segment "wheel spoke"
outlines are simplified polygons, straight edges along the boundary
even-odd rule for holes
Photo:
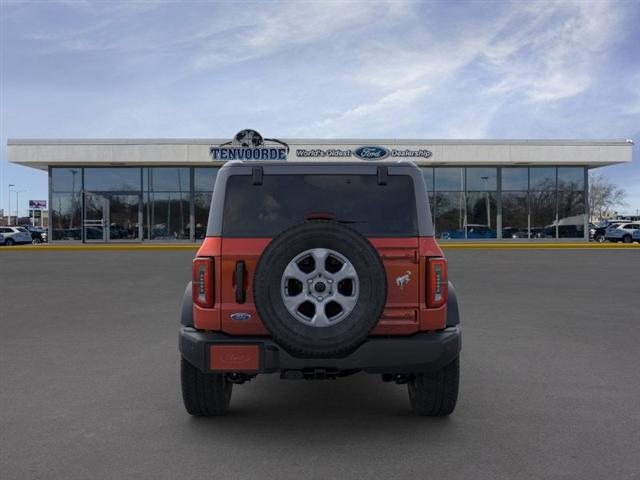
[[[314,272],[318,272],[325,273],[325,262],[329,252],[327,249],[320,248],[316,248],[311,251],[311,254],[314,259],[315,267]]]
[[[309,275],[301,270],[300,269],[296,262],[292,262],[287,265],[283,275],[284,279],[288,278],[295,279],[303,283],[305,282]]]
[[[286,307],[290,311],[295,312],[303,302],[307,301],[307,295],[303,293],[305,292],[301,292],[294,296],[289,296],[283,295],[283,301]]]
[[[333,300],[340,305],[345,313],[350,313],[353,308],[354,308],[357,301],[357,295],[351,296],[347,296],[340,293],[337,291],[333,297]]]
[[[339,282],[342,280],[349,278],[356,278],[356,272],[354,267],[349,263],[344,263],[341,269],[333,275],[334,282]]]
[[[329,326],[330,322],[324,310],[324,305],[316,305],[316,312],[311,320],[311,324],[316,327],[320,327]]]

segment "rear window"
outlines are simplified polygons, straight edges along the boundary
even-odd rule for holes
[[[350,226],[364,235],[371,236],[417,236],[416,204],[412,179],[408,176],[388,176],[386,185],[378,185],[377,175],[264,175],[262,185],[253,185],[252,176],[234,175],[228,178],[224,210],[222,235],[232,237],[273,237],[288,228],[305,221],[310,217],[320,217],[327,216]]]

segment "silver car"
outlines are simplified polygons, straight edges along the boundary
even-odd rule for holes
[[[632,243],[632,236],[640,227],[640,223],[634,222],[627,222],[614,227],[607,228],[605,238],[609,241],[621,241],[625,243]]]
[[[9,246],[20,244],[29,244],[33,241],[31,235],[24,227],[17,227],[9,226],[7,227],[0,227],[0,233],[4,238],[4,245]]]

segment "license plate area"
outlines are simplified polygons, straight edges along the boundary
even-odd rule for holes
[[[256,344],[244,345],[214,344],[209,346],[209,366],[211,371],[222,372],[254,372],[259,370],[260,366],[260,346]]]

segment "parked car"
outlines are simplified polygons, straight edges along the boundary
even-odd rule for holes
[[[555,226],[548,226],[546,227],[531,227],[530,232],[530,238],[542,239],[545,238],[555,238],[556,232]]]
[[[485,225],[475,224],[469,224],[465,227],[467,232],[466,239],[485,239],[496,238],[496,231]],[[455,230],[443,232],[438,237],[442,239],[465,239],[465,234],[464,230]]]
[[[606,231],[608,227],[613,227],[628,222],[624,220],[609,220],[600,223],[591,228],[590,229],[590,239],[600,243],[604,242],[606,235]]]
[[[511,238],[514,239],[524,238],[524,239],[528,238],[528,235],[526,227],[523,229],[515,227],[504,227],[502,231],[502,238],[505,239]]]
[[[33,244],[37,244],[46,243],[48,240],[48,233],[46,228],[29,225],[22,225],[22,227],[26,229],[31,235],[32,241]]]
[[[187,412],[196,416],[222,415],[228,409],[233,388],[261,374],[278,373],[282,379],[322,380],[343,377],[362,371],[381,375],[383,381],[407,385],[410,403],[416,415],[441,416],[453,413],[458,395],[460,338],[459,311],[453,284],[448,281],[447,261],[436,241],[428,212],[428,197],[420,170],[412,163],[373,162],[312,164],[258,161],[228,162],[218,173],[213,195],[226,203],[212,208],[206,236],[192,264],[192,280],[185,289],[181,311],[180,343],[182,395]],[[397,215],[399,208],[412,214]]]
[[[2,234],[4,238],[4,244],[7,246],[22,244],[28,244],[32,242],[31,235],[25,228],[17,226],[8,226],[6,227],[0,227],[0,234]]]
[[[640,227],[640,223],[636,222],[628,222],[630,223],[625,223],[612,227],[607,228],[605,238],[608,241],[612,241],[614,242],[621,241],[625,243],[631,243],[633,240],[632,236]]]

